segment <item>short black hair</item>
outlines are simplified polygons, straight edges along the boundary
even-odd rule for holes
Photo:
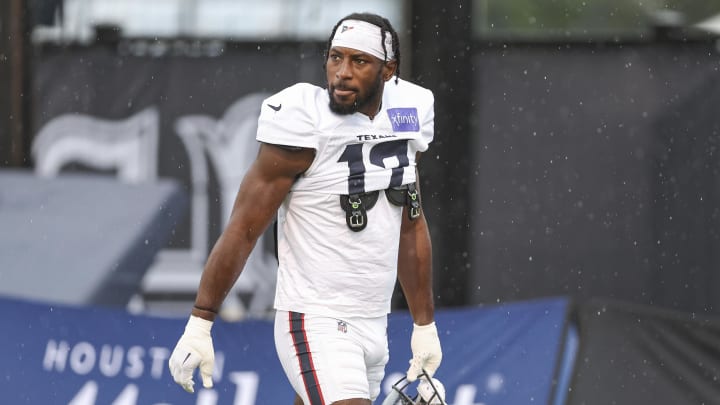
[[[396,84],[400,74],[400,51],[398,35],[388,19],[376,14],[364,12],[366,13],[352,13],[341,19],[338,22],[333,29],[328,40],[325,55],[325,59],[326,61],[332,44],[332,41],[338,28],[343,21],[348,20],[360,20],[374,25],[379,27],[381,31],[381,38],[385,38],[385,32],[391,33],[394,58],[396,62]],[[381,40],[386,62],[388,53],[385,47],[385,42]]]

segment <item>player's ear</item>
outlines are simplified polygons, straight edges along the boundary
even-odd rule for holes
[[[383,65],[383,77],[384,81],[388,81],[389,80],[394,76],[397,69],[397,61],[395,60],[390,60]]]

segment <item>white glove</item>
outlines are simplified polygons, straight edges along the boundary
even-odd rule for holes
[[[442,358],[442,352],[435,322],[421,326],[414,324],[411,340],[411,348],[413,357],[410,361],[410,366],[407,372],[407,380],[413,382],[421,375],[424,369],[427,373],[429,377],[432,377],[439,366]]]
[[[194,393],[194,387],[193,374],[195,369],[199,367],[202,381],[204,388],[210,388],[213,386],[212,377],[214,362],[214,351],[211,333],[211,329],[213,322],[191,315],[186,325],[184,333],[179,339],[175,348],[169,359],[169,364],[170,372],[173,377],[175,382],[182,386],[187,392]]]

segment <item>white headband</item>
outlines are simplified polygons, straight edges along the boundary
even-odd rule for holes
[[[387,54],[387,60],[383,49],[381,39],[381,31],[380,27],[364,21],[354,20],[344,20],[337,29],[331,45],[335,46],[351,48],[370,54],[384,61],[394,59],[392,36],[389,32],[385,32],[385,47]]]

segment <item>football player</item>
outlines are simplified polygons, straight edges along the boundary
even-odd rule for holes
[[[434,98],[431,91],[399,78],[400,54],[398,35],[388,20],[375,14],[364,13],[347,15],[333,28],[328,42],[325,64],[327,88],[300,82],[265,99],[258,122],[257,140],[261,143],[259,154],[241,184],[228,224],[213,248],[204,269],[191,316],[168,362],[175,381],[188,391],[193,392],[193,372],[198,366],[204,387],[212,387],[213,350],[211,328],[219,307],[240,273],[259,236],[277,216],[279,263],[275,299],[275,342],[278,355],[288,379],[297,394],[295,404],[368,405],[378,397],[388,355],[386,328],[395,282],[399,280],[414,322],[410,342],[412,353],[406,379],[413,382],[425,370],[430,378],[441,363],[442,353],[434,318],[431,265],[431,241],[421,203],[417,166],[420,154],[427,149],[434,136]]]

